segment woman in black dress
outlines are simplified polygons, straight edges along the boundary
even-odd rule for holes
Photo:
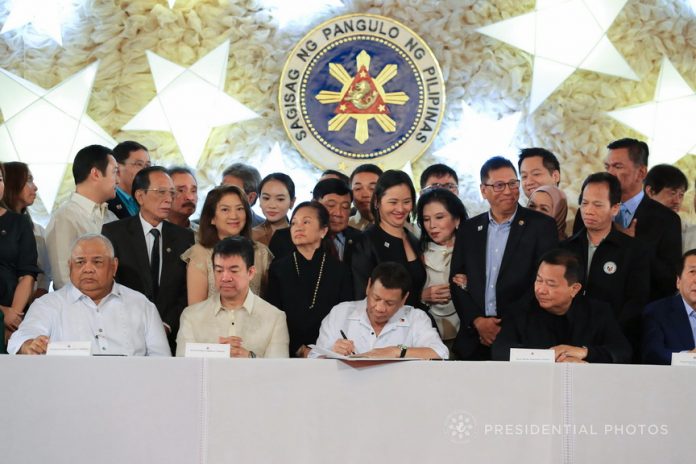
[[[268,301],[286,313],[288,327],[290,338],[290,355],[296,357],[306,357],[310,350],[307,345],[315,343],[318,336],[320,326],[322,321],[335,305],[352,299],[352,285],[348,268],[343,265],[335,255],[335,251],[326,238],[329,228],[329,214],[325,207],[317,202],[302,202],[293,212],[290,223],[291,239],[297,249],[290,254],[272,262],[269,271]]]
[[[26,308],[33,292],[34,282],[39,271],[36,263],[37,259],[37,250],[31,222],[27,217],[9,210],[4,203],[0,202],[0,310],[3,314],[5,330],[3,342],[20,324]],[[4,171],[0,163],[0,199],[4,193]],[[0,344],[0,350],[3,350],[4,342]]]
[[[387,261],[397,262],[405,266],[412,278],[412,286],[405,304],[422,308],[420,297],[426,278],[426,273],[421,258],[421,251],[417,237],[405,227],[412,217],[416,200],[415,188],[409,176],[402,171],[388,170],[381,175],[373,193],[371,206],[375,222],[364,231],[360,241],[355,246],[352,257],[352,269],[354,284],[354,295],[356,299],[366,298],[366,288],[370,275],[377,264]]]

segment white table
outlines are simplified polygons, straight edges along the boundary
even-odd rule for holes
[[[571,365],[451,362],[403,362],[356,368],[335,360],[213,360],[191,359],[34,357],[4,356],[0,358],[3,426],[0,435],[0,463],[203,463],[497,463],[691,463],[696,459],[696,403],[696,369],[647,366]]]

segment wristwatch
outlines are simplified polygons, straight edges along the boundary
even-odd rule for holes
[[[404,358],[408,349],[408,347],[407,346],[403,344],[400,344],[396,346],[401,349],[400,353],[399,358]]]

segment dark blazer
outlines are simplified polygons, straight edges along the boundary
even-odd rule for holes
[[[562,243],[561,247],[570,250],[579,257],[583,268],[583,276],[587,276],[583,285],[583,294],[591,298],[609,303],[619,324],[632,345],[634,354],[639,353],[641,331],[640,326],[642,312],[649,299],[650,287],[649,251],[643,242],[630,237],[614,228],[596,249],[588,276],[587,272],[588,246],[587,230],[583,227],[580,231]]]
[[[365,298],[368,281],[373,270],[379,263],[389,261],[396,262],[404,265],[412,277],[412,286],[405,304],[422,309],[424,305],[421,302],[421,294],[426,278],[426,272],[422,262],[422,251],[418,240],[408,229],[404,229],[410,244],[417,256],[416,260],[408,263],[402,239],[390,235],[377,225],[372,224],[363,231],[360,239],[355,242],[352,254],[351,268],[353,274],[354,292],[354,298],[359,301]]]
[[[321,279],[319,284],[314,308],[309,309],[316,288],[322,254],[317,252],[309,263],[298,253],[298,266],[302,277],[298,276],[292,253],[272,262],[269,269],[269,284],[268,301],[286,313],[290,342],[290,356],[294,356],[300,346],[316,343],[322,321],[335,305],[353,299],[353,288],[349,269],[334,256],[327,254]]]
[[[193,231],[164,221],[162,225],[162,259],[159,291],[156,301],[153,297],[152,282],[146,242],[139,215],[124,219],[105,224],[101,232],[112,241],[119,262],[116,278],[117,282],[142,293],[157,306],[162,321],[172,329],[168,337],[172,348],[179,328],[179,319],[183,310],[187,305],[186,264],[179,256],[194,244]]]
[[[296,249],[291,239],[290,227],[276,230],[268,246],[276,260],[289,255]],[[352,255],[355,243],[359,240],[362,233],[358,230],[352,227],[348,227],[342,232],[345,234],[346,240],[343,259],[342,262],[350,268],[352,259]]]
[[[676,291],[675,284],[682,253],[681,221],[679,216],[668,208],[645,195],[637,207],[634,217],[637,221],[635,237],[647,245],[650,256],[651,284],[650,301],[673,295]],[[584,226],[579,209],[573,227],[574,233]]]
[[[677,294],[651,303],[646,307],[643,316],[643,341],[642,358],[644,363],[651,364],[671,364],[671,353],[695,349],[694,338],[681,294]]]
[[[558,245],[558,233],[554,220],[547,215],[519,206],[513,219],[496,284],[497,317],[503,318],[528,308],[534,297],[534,283],[536,276],[538,261],[544,253]],[[451,285],[452,299],[461,321],[460,329],[454,344],[454,349],[461,359],[477,359],[490,356],[479,341],[479,335],[472,322],[477,318],[485,316],[486,256],[489,212],[471,218],[459,226],[455,242],[450,270],[450,276],[460,273],[466,274],[468,279],[465,291],[455,285]],[[482,357],[476,353],[486,353]]]
[[[109,210],[115,214],[118,219],[123,219],[127,218],[131,216],[128,211],[127,207],[122,201],[120,197],[117,194],[114,198],[107,201],[107,206]]]
[[[631,359],[631,347],[618,325],[607,303],[577,295],[566,314],[562,316],[552,314],[538,306],[536,299],[529,310],[502,321],[502,327],[492,347],[493,360],[509,360],[510,348],[548,349],[555,345],[565,344],[578,347],[587,347],[588,354],[585,360],[591,363],[628,363]]]

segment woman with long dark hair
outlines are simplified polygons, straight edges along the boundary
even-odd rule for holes
[[[242,236],[251,239],[251,210],[244,192],[238,187],[231,185],[227,185],[214,188],[208,193],[203,206],[199,223],[198,242],[183,254],[182,258],[187,264],[187,288],[189,305],[202,301],[209,297],[212,293],[216,292],[212,264],[212,249],[223,238],[235,236]],[[254,242],[254,265],[257,271],[250,283],[250,288],[254,294],[264,297],[266,289],[267,275],[268,268],[273,257],[269,249],[262,243]]]
[[[421,298],[424,303],[429,306],[429,311],[436,323],[441,337],[450,349],[459,329],[460,321],[451,298],[449,277],[450,273],[450,266],[457,228],[467,219],[467,212],[461,201],[455,194],[448,190],[440,188],[436,188],[423,193],[418,201],[417,208],[418,224],[422,232],[421,239],[421,248],[423,252],[423,261],[427,276]]]
[[[407,227],[413,215],[416,199],[415,189],[409,176],[401,170],[387,170],[379,178],[372,197],[371,208],[376,224],[367,227],[354,249],[352,259],[352,267],[354,283],[354,295],[357,300],[365,298],[367,285],[370,274],[377,264],[387,261],[397,262],[405,266],[412,278],[412,286],[405,304],[417,307],[425,306],[420,302],[421,292],[427,276],[421,259],[421,252],[418,239]]]
[[[2,198],[6,206],[14,212],[25,215],[32,221],[28,209],[35,201],[38,189],[36,185],[32,174],[27,164],[22,162],[8,162],[3,165],[5,172],[5,190]],[[39,224],[32,222],[34,235],[37,246],[37,265],[41,272],[37,277],[33,299],[37,298],[47,293],[52,281],[52,277],[45,237],[45,228]]]
[[[295,186],[293,181],[287,174],[281,173],[272,173],[263,178],[259,186],[259,203],[266,220],[261,224],[253,228],[251,238],[268,246],[275,231],[289,226],[287,218],[288,211],[293,207],[295,200]]]
[[[0,310],[3,315],[5,330],[4,336],[0,345],[0,351],[4,352],[5,343],[10,334],[15,331],[21,322],[25,311],[33,292],[34,283],[39,270],[36,264],[37,258],[37,249],[31,222],[28,217],[14,212],[8,209],[4,202],[0,201]],[[0,163],[0,198],[4,198],[5,180],[4,167]]]
[[[297,357],[306,357],[310,350],[307,346],[316,342],[322,321],[335,305],[344,301],[352,300],[352,286],[349,269],[335,257],[327,237],[329,230],[329,213],[322,204],[313,201],[301,203],[293,212],[290,223],[291,239],[296,248],[292,253],[271,263],[269,274],[269,284],[268,301],[286,313],[290,340],[290,355]]]

